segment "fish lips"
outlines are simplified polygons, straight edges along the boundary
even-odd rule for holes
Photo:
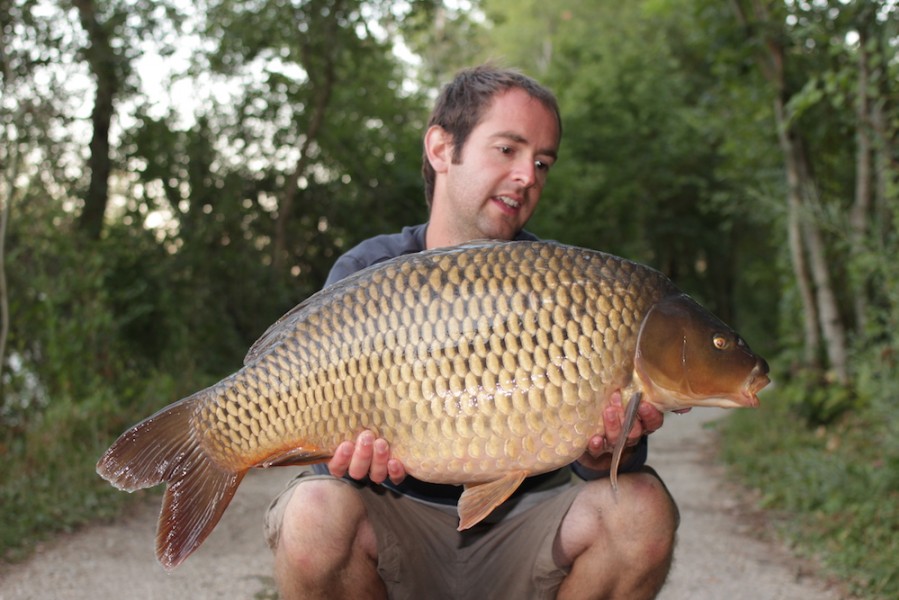
[[[755,408],[759,407],[759,402],[758,393],[771,382],[768,372],[768,364],[761,358],[759,362],[750,374],[744,391],[744,395],[746,402],[743,406]]]
[[[770,379],[768,375],[768,366],[764,359],[759,358],[758,362],[747,378],[746,382],[741,391],[737,394],[721,399],[712,405],[730,408],[758,408],[760,404],[758,393],[770,383]]]

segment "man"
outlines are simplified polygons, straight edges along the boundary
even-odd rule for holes
[[[593,436],[584,455],[572,467],[526,479],[517,493],[478,526],[458,533],[455,503],[461,490],[456,486],[428,484],[406,476],[402,463],[390,457],[388,442],[366,431],[337,449],[325,472],[298,477],[273,503],[267,516],[267,537],[275,555],[275,573],[282,598],[475,598],[653,598],[662,586],[670,566],[679,513],[656,473],[644,466],[646,449],[645,436],[662,425],[662,415],[649,405],[641,405],[639,421],[630,432],[623,432],[620,392],[603,414],[605,437]],[[523,229],[537,205],[550,168],[557,159],[562,124],[554,95],[532,80],[514,71],[482,66],[460,72],[441,92],[424,137],[423,171],[431,219],[426,224],[367,240],[343,255],[333,267],[327,285],[365,267],[399,255],[481,239],[537,239]],[[616,498],[607,479],[611,448],[621,434],[629,438]]]

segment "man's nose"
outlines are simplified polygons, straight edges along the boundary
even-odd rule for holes
[[[536,183],[536,168],[535,161],[529,157],[525,157],[515,162],[513,173],[513,179],[520,185],[524,187],[530,187]]]

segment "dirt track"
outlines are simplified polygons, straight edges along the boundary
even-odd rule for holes
[[[158,509],[155,503],[140,507],[134,515],[113,525],[92,527],[42,547],[28,563],[0,569],[0,600],[105,600],[120,599],[213,600],[225,599],[258,600],[277,598],[271,576],[271,556],[261,536],[262,515],[269,501],[291,474],[285,469],[252,472],[245,480],[221,522],[205,544],[174,573],[166,573],[153,558],[153,540]],[[669,415],[663,428],[651,437],[650,462],[664,478],[680,507],[682,516],[674,568],[659,600],[838,600],[844,597],[834,587],[815,577],[808,565],[792,557],[782,545],[769,541],[764,519],[747,513],[747,504],[734,487],[724,481],[722,470],[711,458],[712,433],[702,424],[722,415],[717,409],[700,409],[684,416]]]

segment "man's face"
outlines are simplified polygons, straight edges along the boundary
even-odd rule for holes
[[[555,114],[523,90],[515,88],[496,96],[480,122],[472,131],[464,145],[458,162],[446,161],[439,171],[430,226],[445,229],[449,243],[455,244],[478,239],[512,239],[530,218],[539,200],[549,169],[556,159],[559,143],[559,130]],[[451,145],[446,156],[453,155]]]

